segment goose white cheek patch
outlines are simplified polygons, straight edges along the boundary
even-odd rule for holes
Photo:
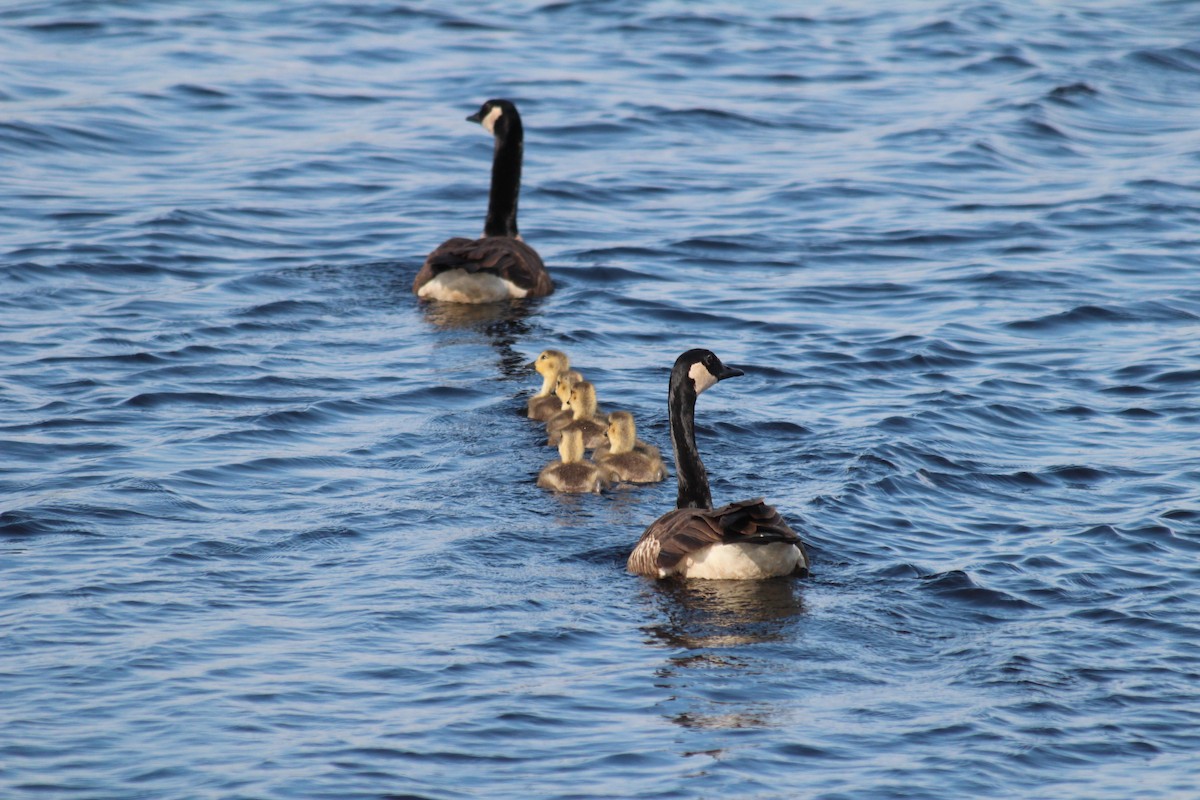
[[[493,133],[496,122],[502,114],[502,109],[498,106],[496,106],[485,116],[481,122],[482,127],[489,133]]]
[[[709,388],[717,382],[717,379],[700,361],[692,365],[689,370],[689,376],[694,384],[697,395]]]

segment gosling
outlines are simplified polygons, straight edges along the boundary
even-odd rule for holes
[[[579,430],[583,436],[584,446],[588,449],[594,449],[604,442],[606,426],[596,419],[597,405],[595,387],[589,382],[583,381],[576,384],[570,391],[569,406],[574,419],[560,429],[549,431],[548,445],[557,446],[561,433],[568,430]]]
[[[608,481],[603,470],[591,461],[584,459],[584,442],[582,432],[576,429],[567,429],[563,434],[558,445],[560,460],[553,461],[542,470],[536,484],[542,488],[564,493],[599,493],[608,486]]]
[[[569,370],[560,374],[555,386],[555,395],[560,404],[557,412],[546,421],[546,429],[548,434],[561,430],[574,420],[574,415],[569,404],[571,390],[577,384],[584,381],[582,374],[575,370]]]
[[[560,375],[569,370],[569,359],[566,354],[557,350],[549,349],[542,352],[531,366],[542,376],[543,382],[540,390],[527,401],[527,418],[546,422],[562,410],[562,402],[555,394],[556,385]]]
[[[633,440],[632,451],[648,458],[661,460],[661,453],[659,448],[636,437],[636,427],[634,423],[633,416],[630,412],[617,411],[608,414],[608,421],[611,425],[614,419],[628,417],[630,429],[634,431]],[[611,434],[605,443],[596,448],[592,454],[592,458],[597,462],[613,453]]]
[[[633,415],[623,410],[610,413],[606,436],[609,451],[604,455],[599,455],[599,448],[594,455],[597,464],[606,471],[611,480],[635,483],[650,483],[662,481],[666,476],[665,466],[656,448],[643,444],[654,452],[639,452],[635,449],[636,437],[636,427]]]

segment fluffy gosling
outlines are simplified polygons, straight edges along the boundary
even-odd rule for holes
[[[569,429],[563,432],[558,446],[560,459],[553,461],[542,470],[536,483],[539,487],[563,493],[598,493],[608,486],[608,481],[603,470],[591,461],[584,459],[584,442],[582,432],[575,429]]]
[[[595,387],[589,382],[583,381],[572,387],[568,404],[574,419],[560,429],[549,432],[548,444],[552,446],[557,445],[562,432],[569,430],[579,430],[583,436],[584,446],[588,449],[593,449],[603,443],[607,425],[596,419],[597,405]]]
[[[649,483],[662,481],[666,476],[666,470],[657,448],[641,443],[653,452],[639,452],[634,448],[637,442],[635,421],[631,413],[623,411],[610,413],[606,436],[608,445],[607,452],[601,456],[599,448],[594,455],[597,465],[607,471],[611,479],[634,483]]]
[[[569,370],[569,357],[559,350],[548,349],[543,351],[531,366],[543,377],[542,388],[527,401],[527,418],[542,421],[546,421],[562,411],[562,402],[554,393],[560,375]]]

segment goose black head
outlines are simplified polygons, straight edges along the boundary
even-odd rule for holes
[[[721,380],[744,375],[742,370],[723,364],[719,358],[709,350],[701,349],[693,349],[682,354],[676,361],[675,370],[687,375],[693,389],[697,395],[709,388]]]
[[[514,104],[507,100],[501,99],[490,99],[484,103],[476,113],[465,119],[470,122],[477,122],[489,133],[497,135],[508,130],[514,126],[520,126],[520,117]]]

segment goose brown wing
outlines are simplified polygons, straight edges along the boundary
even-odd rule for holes
[[[447,270],[462,269],[469,273],[492,273],[527,291],[527,296],[535,297],[550,294],[553,290],[553,284],[541,258],[533,249],[518,239],[502,236],[492,236],[473,240],[459,237],[447,240],[429,255],[414,281],[414,292],[437,275]]]
[[[807,566],[808,558],[798,535],[772,506],[759,498],[733,503],[714,509],[679,508],[665,514],[647,528],[630,557],[627,566],[630,572],[656,577],[673,572],[685,556],[716,544],[789,542],[800,548]]]

